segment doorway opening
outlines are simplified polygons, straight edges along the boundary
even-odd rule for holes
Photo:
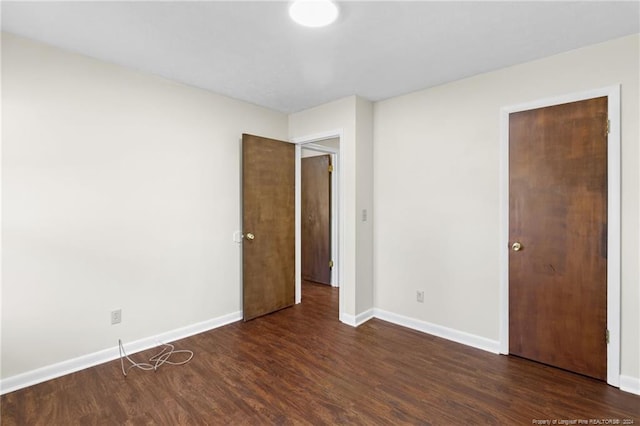
[[[301,156],[301,229],[302,259],[301,273],[303,281],[306,281],[338,287],[337,276],[334,276],[335,264],[333,256],[336,251],[333,235],[338,230],[332,226],[336,223],[332,219],[333,213],[332,208],[335,203],[332,200],[333,165],[336,155],[320,148],[303,146]],[[338,148],[339,140],[335,138],[317,143],[323,147]]]
[[[342,195],[340,188],[340,177],[342,172],[340,150],[340,142],[342,138],[342,131],[334,131],[300,138],[293,141],[296,145],[296,189],[295,193],[296,215],[295,221],[296,233],[296,270],[295,293],[295,304],[302,302],[302,229],[303,225],[302,210],[302,158],[311,155],[328,155],[332,168],[330,183],[330,248],[332,266],[330,273],[330,286],[339,287],[342,280],[342,271],[344,247],[341,229],[343,222],[342,208],[344,204],[341,199]],[[343,311],[343,295],[339,294],[339,313]]]

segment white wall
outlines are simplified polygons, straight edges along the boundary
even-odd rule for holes
[[[288,136],[286,115],[60,50],[3,33],[2,46],[2,378],[116,346],[118,338],[131,341],[241,311],[240,246],[232,241],[232,232],[240,228],[240,137],[243,132],[284,139]],[[110,310],[122,308],[122,324],[110,326]]]
[[[375,239],[374,252],[375,306],[379,309],[495,341],[499,340],[499,143],[499,113],[501,107],[622,83],[622,278],[621,369],[624,376],[640,379],[639,204],[640,187],[639,182],[639,36],[635,35],[375,103],[374,108],[374,179]],[[425,290],[425,303],[416,303],[416,290]]]
[[[356,172],[357,192],[356,197],[357,249],[356,253],[357,271],[356,313],[361,315],[374,307],[373,272],[373,222],[374,218],[373,197],[373,104],[361,98],[356,98]]]

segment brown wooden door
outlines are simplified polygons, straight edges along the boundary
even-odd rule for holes
[[[295,161],[295,146],[289,143],[251,135],[243,134],[242,143],[243,234],[243,317],[245,321],[294,305],[295,289]]]
[[[301,163],[301,224],[302,264],[301,271],[303,279],[325,284],[331,284],[331,269],[330,265],[331,257],[331,175],[329,169],[331,163],[330,154],[312,157],[302,158]]]
[[[509,352],[513,354],[600,379],[606,380],[607,364],[606,354],[607,188],[607,97],[593,99],[509,114],[510,245],[521,243],[521,250],[510,249],[509,264]]]

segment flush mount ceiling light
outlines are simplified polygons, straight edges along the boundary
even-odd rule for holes
[[[326,26],[335,21],[339,13],[337,5],[332,0],[296,0],[289,6],[289,15],[298,24],[309,27],[321,27]]]

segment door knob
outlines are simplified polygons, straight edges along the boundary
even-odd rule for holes
[[[248,233],[245,235],[246,239],[250,240],[254,240],[255,239],[255,235],[251,233]]]
[[[522,248],[522,244],[518,242],[514,242],[511,247],[513,251],[520,251]]]

